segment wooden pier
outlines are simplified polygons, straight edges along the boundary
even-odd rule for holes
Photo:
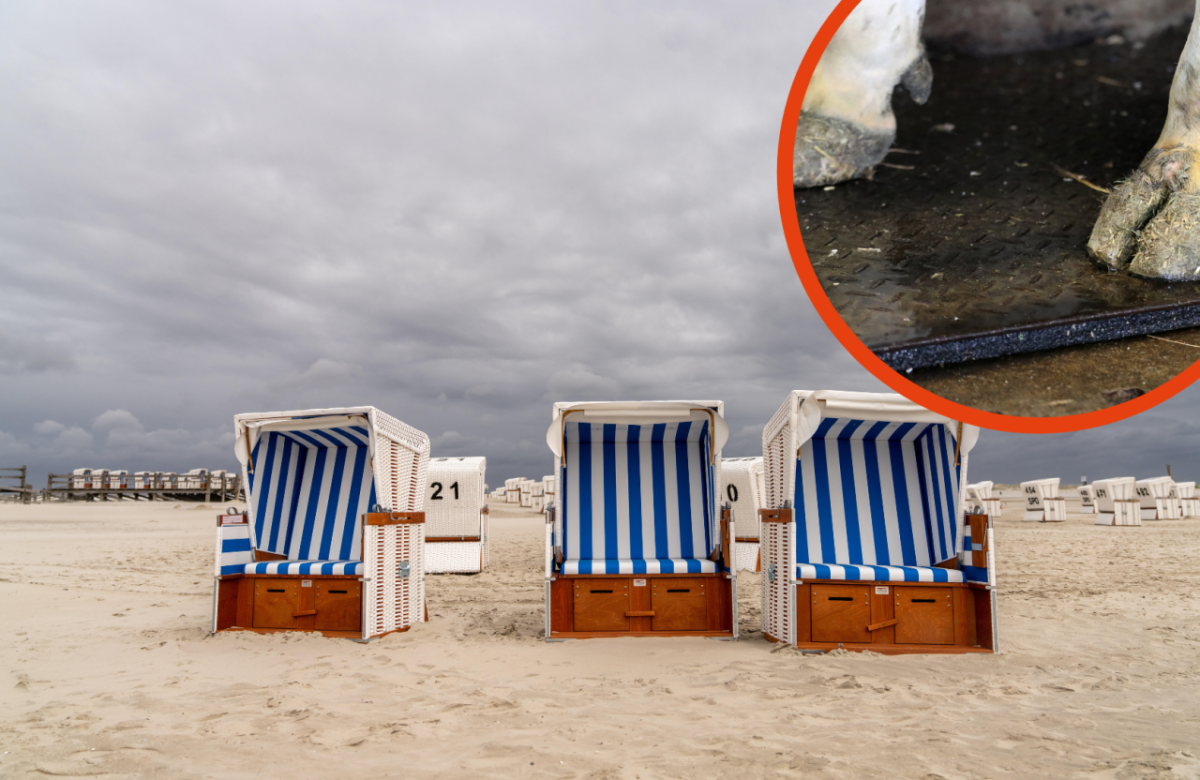
[[[101,471],[87,475],[65,474],[48,474],[46,489],[40,491],[43,501],[93,501],[124,500],[159,501],[166,500],[241,501],[244,496],[240,476],[224,474],[220,476],[164,473],[116,475]]]
[[[32,486],[26,483],[27,466],[19,467],[0,467],[0,500],[12,499],[18,502],[27,504],[32,502],[34,493]]]

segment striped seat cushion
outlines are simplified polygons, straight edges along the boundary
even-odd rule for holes
[[[577,574],[646,574],[669,573],[717,573],[717,566],[715,562],[705,559],[661,559],[572,560],[564,560],[562,573],[566,575]]]
[[[959,583],[964,582],[963,571],[932,567],[910,566],[894,566],[800,563],[797,567],[797,580],[832,580]]]
[[[244,574],[288,574],[311,575],[358,575],[362,573],[363,561],[335,561],[303,560],[301,561],[275,561],[252,563],[245,565]]]

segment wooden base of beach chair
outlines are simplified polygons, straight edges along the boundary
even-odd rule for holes
[[[217,630],[247,630],[265,633],[284,631],[316,631],[328,636],[362,637],[363,581],[356,576],[322,575],[268,575],[249,574],[221,578],[217,600]]]
[[[892,654],[915,653],[989,653],[994,651],[991,593],[982,585],[958,583],[898,582],[855,582],[824,580],[808,580],[796,586],[796,647],[808,650],[844,649]],[[770,641],[779,641],[768,635]]]
[[[619,636],[684,636],[733,637],[732,580],[725,574],[645,574],[641,575],[583,575],[559,576],[551,582],[550,600],[551,638],[593,638]]]

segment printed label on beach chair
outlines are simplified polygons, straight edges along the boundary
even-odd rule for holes
[[[880,595],[889,595],[889,586],[875,586],[875,594]]]
[[[304,588],[312,587],[312,580],[302,580],[301,583],[301,587],[306,587]]]
[[[647,583],[647,579],[634,579],[633,583],[634,587],[645,587]]]

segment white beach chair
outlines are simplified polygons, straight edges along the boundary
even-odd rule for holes
[[[723,458],[721,471],[723,483],[720,500],[729,504],[737,531],[737,536],[734,542],[734,559],[737,570],[759,571],[760,546],[759,541],[759,511],[762,507],[762,500],[764,476],[762,457]]]
[[[1180,501],[1181,517],[1186,518],[1196,518],[1200,517],[1200,498],[1195,495],[1195,482],[1177,482],[1176,489]]]
[[[764,429],[765,497],[761,528],[763,633],[769,639],[813,650],[849,649],[891,653],[926,652],[993,652],[997,649],[994,553],[990,516],[963,514],[959,487],[966,479],[968,454],[978,438],[979,429],[933,413],[896,394],[793,391]]]
[[[729,435],[720,401],[555,403],[546,441],[554,453],[559,490],[554,511],[546,514],[546,639],[618,636],[695,636],[737,638],[736,577],[731,544],[735,528],[729,512],[718,509],[722,446]]]
[[[1173,479],[1167,476],[1138,480],[1136,484],[1136,495],[1140,502],[1140,512],[1142,521],[1178,519],[1182,517],[1180,504]]]
[[[516,504],[520,505],[520,497],[521,495],[520,486],[523,480],[522,478],[514,478],[505,480],[506,498],[507,503]]]
[[[1078,489],[1081,505],[1080,514],[1096,514],[1097,510],[1095,502],[1095,498],[1094,485],[1081,485]]]
[[[1021,483],[1025,504],[1023,520],[1030,522],[1063,522],[1066,518],[1065,498],[1059,496],[1060,478],[1047,478],[1049,479],[1034,480]]]
[[[1141,526],[1140,504],[1136,496],[1136,479],[1132,477],[1122,477],[1099,480],[1092,484],[1097,512],[1096,525],[1113,526]]]
[[[983,512],[993,518],[1002,517],[1002,504],[999,498],[993,495],[994,484],[991,480],[967,485],[967,503],[972,508],[979,506]]]
[[[235,629],[264,632],[301,630],[364,640],[408,628],[427,619],[424,601],[424,505],[430,441],[425,434],[370,406],[237,415],[235,419],[235,452],[242,465],[248,512],[218,517],[213,632]]]
[[[430,459],[425,509],[425,572],[430,573],[478,573],[487,567],[489,550],[488,537],[489,514],[483,491],[486,468],[486,457],[453,457]]]

